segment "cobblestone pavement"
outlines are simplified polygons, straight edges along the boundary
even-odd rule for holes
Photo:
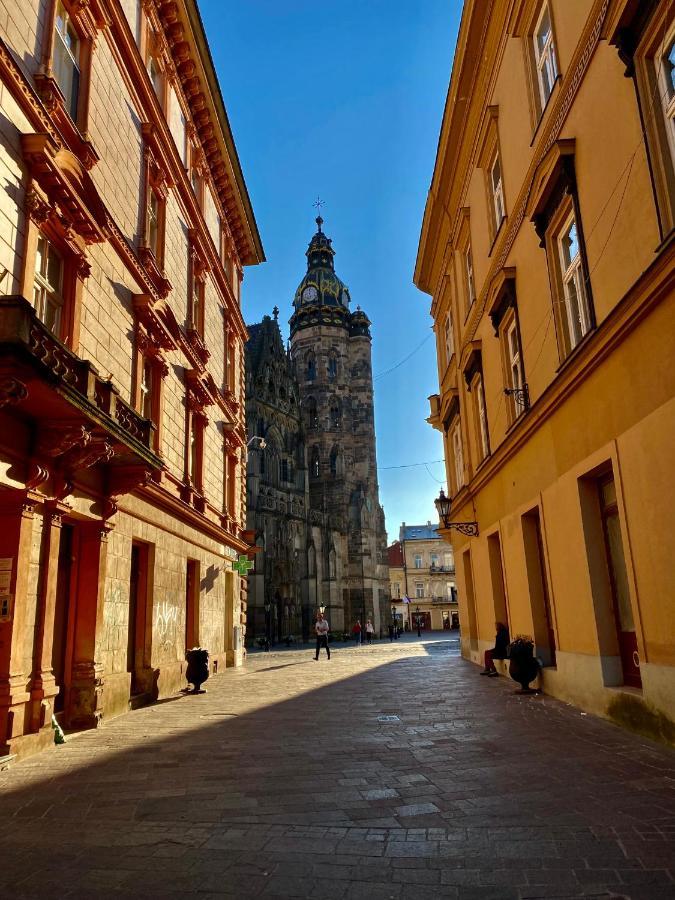
[[[0,897],[272,897],[418,900],[445,897],[469,900],[593,897],[639,900],[675,899],[675,753],[545,697],[520,697],[509,680],[479,678],[476,668],[457,657],[456,644],[421,640],[338,650],[317,664],[307,650],[253,655],[246,666],[209,680],[207,695],[178,697],[131,713],[0,773]]]

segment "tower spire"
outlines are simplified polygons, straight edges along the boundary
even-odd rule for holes
[[[324,204],[324,201],[321,200],[319,196],[317,196],[317,199],[313,205],[317,210],[318,214],[315,220],[318,227],[318,232],[322,233],[321,227],[324,221],[321,215],[321,208]]]

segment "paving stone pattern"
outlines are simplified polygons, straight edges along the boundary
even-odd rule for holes
[[[509,680],[480,678],[475,667],[459,658],[452,643],[428,643],[423,640],[336,650],[329,661],[314,662],[310,650],[251,656],[246,666],[209,680],[207,695],[178,697],[131,713],[0,772],[0,898],[61,896],[83,898],[176,896],[293,898],[510,900],[585,897],[643,900],[675,899],[675,753],[546,697],[520,697]],[[398,715],[401,722],[379,723],[378,715]]]

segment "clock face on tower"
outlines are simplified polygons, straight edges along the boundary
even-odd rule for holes
[[[316,300],[318,293],[316,287],[310,285],[304,289],[302,293],[302,297],[305,302],[312,302]]]

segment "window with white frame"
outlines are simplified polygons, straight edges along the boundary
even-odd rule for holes
[[[446,582],[446,596],[449,601],[453,601],[453,586],[454,586],[452,582]]]
[[[664,44],[664,50],[659,59],[655,60],[657,68],[657,76],[658,88],[671,158],[675,165],[675,28]]]
[[[552,91],[558,72],[550,11],[548,4],[544,2],[533,35],[534,55],[540,100],[541,110],[545,108]]]
[[[394,596],[396,599],[400,599],[400,583],[394,583],[393,586],[393,592]]]
[[[574,349],[591,328],[591,317],[585,287],[577,224],[573,212],[566,220],[558,235],[557,241],[564,308],[561,312],[563,328],[566,333],[567,353]]]
[[[421,569],[422,567],[422,556],[419,552],[414,555],[414,568],[417,569]]]
[[[489,171],[490,183],[490,189],[492,198],[494,222],[494,230],[495,234],[499,230],[501,223],[505,216],[505,206],[502,173],[499,153],[495,152]]]
[[[444,567],[448,568],[452,568],[454,565],[454,554],[452,550],[448,551],[445,551],[443,557],[444,561],[443,563]]]
[[[475,399],[479,449],[481,454],[481,461],[487,457],[490,452],[488,422],[486,409],[483,380],[480,374],[476,378],[472,389],[475,393]]]
[[[438,567],[439,565],[439,557],[437,553],[431,553],[430,558],[430,565],[433,567]]]
[[[471,246],[468,245],[464,254],[465,260],[466,283],[468,307],[472,306],[476,299],[474,272]]]
[[[456,486],[457,492],[464,485],[464,466],[462,444],[460,423],[459,420],[451,432],[451,439],[454,461]]]
[[[154,387],[154,367],[151,359],[144,355],[142,363],[142,370],[140,386],[140,412],[144,418],[154,421],[153,397]]]
[[[64,275],[64,268],[63,259],[50,242],[44,235],[40,234],[37,245],[35,267],[33,294],[36,313],[38,317],[51,331],[60,337],[61,322],[64,305],[63,287]]]
[[[420,599],[424,598],[424,583],[420,582],[415,582],[416,599]]]
[[[78,108],[80,77],[80,52],[81,46],[78,34],[62,2],[58,2],[55,21],[53,68],[56,81],[63,94],[66,101],[66,108],[72,119],[76,122]]]
[[[451,312],[449,310],[446,315],[444,328],[445,340],[446,366],[454,354],[455,350],[454,341],[454,332]]]

